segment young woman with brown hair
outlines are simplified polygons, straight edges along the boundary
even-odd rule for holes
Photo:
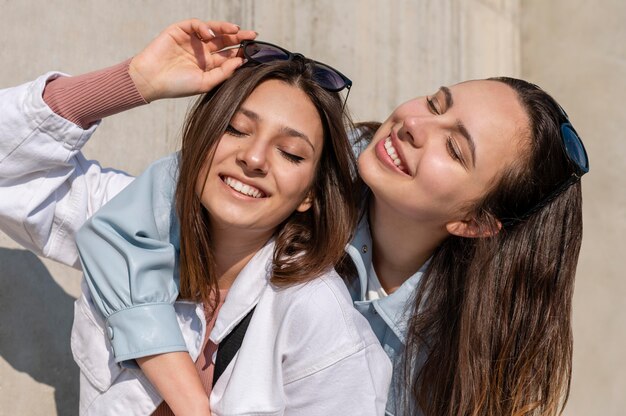
[[[539,87],[524,81],[507,78],[494,79],[462,83],[401,105],[374,133],[371,142],[359,159],[359,173],[368,190],[364,222],[370,226],[361,225],[352,248],[365,247],[363,234],[371,234],[371,264],[368,277],[377,276],[385,292],[406,297],[405,315],[397,315],[395,322],[404,331],[403,348],[395,367],[396,389],[403,414],[452,415],[558,415],[567,398],[571,374],[572,340],[570,319],[573,284],[582,233],[580,176],[589,170],[585,149],[561,107]],[[363,310],[371,324],[379,319]]]
[[[558,415],[567,398],[571,373],[571,296],[582,231],[580,176],[588,170],[588,163],[582,143],[560,106],[540,88],[520,80],[500,78],[460,83],[400,105],[383,124],[362,126],[358,131],[367,137],[356,145],[364,148],[357,163],[364,193],[361,219],[353,240],[345,247],[351,261],[347,263],[346,281],[356,308],[366,317],[394,366],[394,379],[385,413],[389,414],[464,415]],[[121,219],[108,218],[109,228]],[[162,235],[165,245],[176,242]]]
[[[246,49],[264,62],[251,61],[199,98],[185,122],[181,152],[154,163],[125,190],[135,198],[134,202],[114,197],[90,224],[98,237],[82,234],[77,237],[88,285],[83,285],[83,295],[77,300],[72,335],[72,351],[81,371],[80,414],[268,414],[380,414],[384,410],[392,367],[367,322],[352,306],[350,296],[333,267],[340,259],[353,230],[358,214],[350,189],[355,175],[354,161],[344,125],[343,102],[338,92],[351,82],[334,69],[296,54],[290,60],[268,59],[267,54],[277,47],[247,40]],[[160,299],[162,277],[171,281],[177,253],[156,240],[165,235],[180,236],[180,280]],[[131,283],[130,293],[118,292],[116,287],[93,283],[103,272]],[[201,47],[189,22],[182,22],[166,30],[156,44],[173,33],[187,32],[186,42]],[[171,331],[173,324],[181,337],[161,350],[152,346],[160,331]],[[129,215],[116,228],[117,236],[105,230],[108,218],[128,209]],[[133,228],[147,218],[147,212],[133,209],[133,203],[149,203],[153,222],[139,230]],[[121,255],[115,246],[133,238],[138,257]],[[67,123],[47,131],[50,137],[66,133]],[[174,197],[180,222],[170,215],[170,200]],[[236,351],[223,361],[222,347]],[[232,341],[245,333],[244,341],[234,348]],[[180,358],[170,373],[171,355]],[[96,303],[109,320],[105,323],[96,309]],[[140,288],[146,304],[133,295]],[[336,393],[338,389],[350,394],[349,400]],[[3,166],[10,170],[12,151]],[[132,369],[135,358],[144,372]],[[80,170],[80,160],[66,162]],[[130,64],[142,67],[141,57]],[[18,89],[13,98],[27,96]],[[152,92],[140,89],[144,98]],[[168,68],[160,59],[155,65]],[[152,287],[157,299],[148,294]]]

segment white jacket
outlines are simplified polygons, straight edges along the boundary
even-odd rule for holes
[[[215,342],[221,341],[253,306],[257,306],[240,350],[214,387],[210,399],[212,411],[217,415],[315,415],[344,414],[367,415],[383,414],[391,375],[391,365],[367,322],[352,306],[351,299],[341,279],[332,271],[311,282],[278,291],[269,285],[267,270],[274,244],[268,243],[244,269],[231,288],[210,337]],[[83,130],[52,113],[40,98],[47,75],[32,83],[0,92],[0,110],[3,116],[0,126],[0,228],[13,238],[35,252],[76,266],[77,254],[73,239],[76,231],[89,216],[133,179],[121,172],[104,171],[95,163],[85,160],[79,150],[96,128]],[[150,414],[162,400],[140,371],[115,364],[111,348],[103,323],[91,300],[87,287],[83,283],[83,296],[76,301],[74,326],[72,333],[72,351],[81,371],[81,414]],[[176,302],[176,312],[190,353],[194,359],[198,356],[205,330],[202,308],[192,303]]]
[[[244,268],[229,291],[210,336],[213,342],[219,343],[252,308],[256,307],[240,350],[215,385],[210,396],[210,403],[213,414],[221,415],[382,415],[384,411],[391,374],[391,365],[367,322],[352,306],[351,299],[341,279],[332,271],[308,283],[279,290],[268,284],[274,244],[270,241]],[[128,414],[149,415],[162,400],[141,371],[116,364],[102,318],[97,313],[84,284],[83,296],[77,300],[72,335],[72,351],[81,371],[81,414],[96,415],[111,415]],[[175,302],[177,317],[190,354],[194,360],[198,357],[205,333],[205,322],[202,305],[186,302]]]

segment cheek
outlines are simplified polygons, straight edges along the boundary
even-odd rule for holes
[[[419,166],[417,175],[415,179],[415,194],[422,201],[415,201],[418,205],[423,207],[433,215],[448,220],[459,215],[472,200],[477,196],[476,187],[471,177],[462,167],[458,167],[445,160],[433,157],[422,161]]]
[[[463,180],[462,173],[460,173],[458,168],[445,159],[446,155],[436,155],[438,156],[424,157],[419,163],[416,174],[416,178],[427,193],[435,198],[439,197],[444,199],[454,194],[458,187],[460,187]]]
[[[289,205],[298,205],[307,194],[313,182],[314,175],[315,171],[313,166],[302,166],[295,169],[282,169],[276,176],[277,185]]]

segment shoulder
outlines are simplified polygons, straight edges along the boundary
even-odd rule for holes
[[[176,178],[178,174],[179,159],[180,155],[179,152],[175,152],[153,162],[149,165],[141,176],[146,175],[153,175],[151,176],[166,174],[170,177]]]
[[[179,153],[173,153],[150,164],[143,173],[138,176],[128,188],[115,198],[120,198],[120,202],[124,207],[132,201],[140,207],[145,206],[146,210],[152,213],[157,213],[163,210],[163,215],[169,216],[178,177],[179,157]]]
[[[334,269],[330,269],[322,275],[308,282],[296,285],[283,289],[278,289],[277,297],[282,298],[289,313],[295,319],[305,319],[309,321],[316,321],[323,322],[328,318],[334,318],[333,327],[341,323],[349,328],[354,326],[353,320],[355,313],[350,296],[344,283]]]
[[[281,316],[282,320],[279,338],[286,340],[285,357],[285,378],[304,377],[315,371],[332,366],[368,348],[381,348],[367,321],[352,305],[351,298],[343,281],[333,269],[323,275],[309,282],[281,290],[277,294],[277,299],[281,305]]]

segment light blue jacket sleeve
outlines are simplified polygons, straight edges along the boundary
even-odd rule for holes
[[[76,241],[85,276],[94,301],[106,319],[107,332],[111,342],[117,362],[124,361],[155,354],[187,350],[176,317],[173,304],[178,295],[178,257],[179,235],[173,200],[178,172],[178,154],[173,154],[152,164],[147,170],[95,214],[78,232]]]

